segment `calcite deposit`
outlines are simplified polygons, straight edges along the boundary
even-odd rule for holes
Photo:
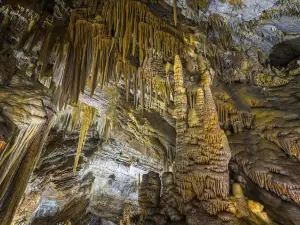
[[[61,0],[0,0],[0,225],[219,225],[300,225],[300,210],[300,75],[300,2],[291,0]]]

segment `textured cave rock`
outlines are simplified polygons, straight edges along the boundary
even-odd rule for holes
[[[0,15],[0,224],[64,225],[105,224],[198,225],[205,224],[300,225],[299,210],[300,198],[299,189],[300,131],[299,98],[300,84],[299,55],[299,3],[294,1],[258,0],[153,0],[68,1],[13,0],[1,2]]]
[[[130,206],[137,208],[135,213],[138,214],[138,198],[137,193],[140,177],[149,170],[155,170],[159,172],[162,168],[162,164],[157,160],[148,158],[130,147],[126,143],[115,140],[110,140],[107,144],[97,137],[95,128],[89,133],[80,164],[78,175],[73,173],[73,164],[77,146],[78,132],[72,132],[66,133],[53,130],[50,135],[47,145],[43,151],[43,155],[34,172],[18,211],[14,223],[18,223],[27,221],[31,224],[55,224],[65,222],[69,219],[72,224],[85,224],[92,223],[93,220],[104,221],[112,221],[117,224],[122,217],[124,208]]]
[[[240,138],[239,139],[247,142],[247,148],[240,144],[244,141],[237,141],[236,135],[229,139],[231,143],[232,149],[238,150],[233,158],[232,170],[234,178],[243,184],[248,196],[253,198],[258,201],[262,202],[265,206],[268,212],[276,221],[282,224],[296,224],[300,222],[297,214],[289,213],[298,210],[299,204],[297,197],[298,195],[298,176],[296,171],[292,172],[287,171],[298,166],[299,162],[292,158],[287,156],[275,145],[266,140],[262,139],[256,135],[246,132],[239,134]],[[281,215],[286,214],[285,219],[277,215]],[[266,155],[271,156],[266,158],[262,155]]]
[[[283,224],[292,225],[299,223],[299,216],[297,212],[299,211],[299,206],[293,203],[288,202],[264,189],[260,187],[247,177],[241,168],[237,164],[233,163],[230,166],[231,168],[233,179],[241,184],[246,195],[250,198],[262,203],[265,207],[266,212],[279,224]]]

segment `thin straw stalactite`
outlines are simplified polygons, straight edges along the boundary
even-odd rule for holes
[[[177,0],[173,0],[173,7],[174,21],[175,26],[177,26]]]

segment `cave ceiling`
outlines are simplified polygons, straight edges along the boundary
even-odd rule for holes
[[[0,225],[164,225],[264,225],[300,225],[300,30],[300,0],[44,0],[0,0]]]

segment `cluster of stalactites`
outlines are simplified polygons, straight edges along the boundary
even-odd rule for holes
[[[232,149],[236,151],[236,153],[232,159],[237,162],[243,169],[245,173],[251,180],[262,188],[264,188],[268,191],[272,192],[278,196],[286,200],[287,199],[294,202],[298,204],[300,203],[300,197],[298,193],[299,187],[297,184],[297,179],[292,178],[292,182],[288,179],[283,180],[278,179],[277,175],[289,174],[285,171],[283,171],[284,166],[275,163],[271,163],[265,162],[264,165],[258,165],[248,160],[251,157],[246,157],[242,154],[237,153],[241,148],[239,145],[235,146],[233,145]],[[288,167],[292,165],[286,166]]]
[[[84,147],[87,135],[89,129],[93,124],[96,112],[96,109],[90,106],[83,103],[79,103],[72,107],[70,106],[64,111],[60,112],[56,118],[54,125],[57,129],[67,131],[73,132],[80,128],[80,131],[78,144],[74,165],[74,172],[76,171],[81,153],[83,148]]]
[[[252,127],[254,119],[253,115],[251,114],[252,113],[239,111],[230,104],[225,102],[219,101],[217,99],[216,103],[217,111],[218,111],[219,121],[221,125],[226,130],[230,130],[234,133],[238,133],[243,131],[245,129],[249,129]]]
[[[62,69],[64,73],[60,73],[62,77],[60,80],[62,80],[63,99],[73,102],[77,102],[80,93],[84,92],[88,79],[90,78],[91,93],[93,94],[98,84],[102,87],[108,79],[109,62],[113,46],[113,39],[106,36],[106,32],[105,25],[97,22],[93,23],[86,20],[80,17],[80,13],[74,11],[70,18],[69,31],[69,43],[64,51],[60,51],[61,56],[58,57],[58,60],[65,59],[61,62],[65,64],[63,68],[59,66],[55,67],[60,71],[53,71],[59,73]],[[60,44],[64,46],[64,43]]]
[[[134,59],[129,60],[129,55],[139,57],[139,65],[142,66],[144,61],[153,56],[161,55],[165,61],[170,61],[183,47],[182,33],[180,32],[160,18],[153,15],[145,4],[138,1],[128,0],[116,0],[112,1],[107,1],[101,6],[96,1],[82,2],[83,5],[88,4],[89,8],[80,8],[72,11],[68,30],[69,36],[69,42],[60,44],[57,51],[58,55],[54,73],[59,85],[61,82],[62,88],[62,93],[61,102],[77,102],[80,92],[83,92],[87,83],[90,83],[91,91],[91,95],[99,84],[100,88],[113,77],[117,83],[122,73],[125,79],[126,93],[127,101],[130,90],[130,85],[132,82],[135,89],[138,74],[132,75],[138,71],[134,65],[138,66]],[[156,82],[153,85],[160,89],[165,86],[164,92],[170,92],[168,84],[155,78]],[[161,94],[168,96],[166,93]]]
[[[174,98],[176,122],[177,139],[175,165],[176,184],[179,191],[182,196],[185,204],[195,198],[199,199],[208,213],[215,215],[222,211],[226,211],[229,204],[226,199],[229,193],[229,182],[228,165],[230,157],[230,151],[226,136],[219,126],[218,115],[208,81],[204,82],[203,86],[191,91],[187,91],[183,87],[183,74],[181,62],[179,56],[176,56],[174,69],[175,85],[175,94]]]
[[[261,133],[261,136],[271,141],[281,148],[286,154],[290,156],[294,156],[297,160],[300,160],[300,147],[299,142],[300,144],[300,139],[297,133],[296,132],[294,133],[292,129],[276,128],[277,129],[265,130]]]
[[[174,57],[176,48],[180,49],[182,35],[180,32],[160,18],[152,14],[146,5],[138,1],[130,0],[114,0],[105,2],[103,12],[103,14],[106,19],[110,32],[114,33],[116,38],[118,39],[119,49],[123,54],[124,59],[129,55],[129,47],[132,43],[131,54],[135,56],[137,48],[137,41],[139,44],[139,52],[140,66],[146,56],[148,48],[152,48],[156,52],[163,52],[164,57]]]
[[[155,58],[151,57],[144,60],[143,66],[139,68],[138,75],[139,82],[140,86],[139,91],[140,89],[140,95],[139,97],[142,108],[146,107],[147,109],[158,108],[157,105],[158,102],[162,102],[165,110],[170,101],[173,96],[173,91],[168,74],[165,70],[163,62],[161,58],[157,57]]]

